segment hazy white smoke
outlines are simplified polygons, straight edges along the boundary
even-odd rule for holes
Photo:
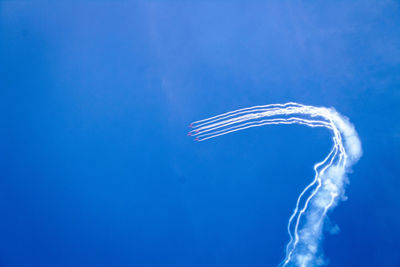
[[[280,266],[299,266],[303,267],[323,265],[324,261],[319,248],[324,220],[328,211],[335,206],[344,195],[344,187],[347,181],[346,174],[354,163],[359,159],[362,153],[361,144],[354,127],[346,117],[342,116],[332,108],[316,107],[293,103],[287,103],[251,107],[233,111],[195,122],[190,125],[193,129],[188,135],[195,136],[195,141],[202,141],[249,128],[274,124],[301,124],[312,127],[323,127],[329,129],[332,133],[333,147],[324,160],[314,165],[315,175],[314,179],[299,195],[295,208],[289,220],[287,228],[290,240],[286,247],[286,255]]]

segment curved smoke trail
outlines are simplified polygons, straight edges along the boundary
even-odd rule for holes
[[[286,247],[286,255],[280,266],[300,266],[304,267],[322,265],[321,253],[318,245],[321,238],[323,223],[328,211],[335,206],[344,193],[344,187],[347,181],[346,173],[362,154],[361,143],[353,126],[346,117],[342,116],[332,108],[317,107],[304,105],[296,103],[285,103],[250,107],[229,112],[206,119],[194,122],[189,126],[194,129],[187,135],[194,136],[196,141],[202,141],[249,128],[266,125],[281,124],[300,124],[312,127],[325,127],[332,132],[333,147],[324,160],[314,165],[315,175],[314,179],[299,195],[295,208],[289,220],[287,228],[290,240]]]

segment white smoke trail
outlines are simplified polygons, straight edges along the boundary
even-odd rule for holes
[[[319,247],[324,219],[328,211],[336,205],[340,197],[344,195],[344,187],[347,181],[346,173],[362,154],[361,144],[356,131],[348,119],[331,108],[308,106],[292,102],[284,104],[274,104],[247,108],[236,110],[195,122],[190,125],[193,129],[188,135],[194,136],[196,141],[202,141],[249,128],[275,124],[301,124],[312,127],[325,127],[332,132],[333,147],[324,160],[314,165],[315,178],[299,195],[295,208],[289,219],[287,228],[290,240],[286,247],[286,256],[280,266],[298,266],[305,267],[322,265],[321,253]]]

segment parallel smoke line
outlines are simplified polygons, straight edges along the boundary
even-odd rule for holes
[[[274,104],[257,106],[236,110],[194,122],[189,126],[194,129],[187,134],[195,137],[195,141],[203,141],[234,132],[254,127],[281,124],[300,124],[312,127],[324,127],[332,132],[333,147],[324,160],[314,165],[315,176],[313,180],[300,194],[297,200],[295,208],[289,219],[287,229],[289,236],[289,241],[286,247],[286,255],[280,266],[299,266],[303,267],[323,265],[323,256],[319,247],[319,240],[321,239],[323,223],[328,211],[336,205],[340,197],[344,195],[344,187],[347,182],[346,173],[362,154],[361,143],[353,126],[346,117],[342,116],[332,108],[316,107],[291,102],[284,104]]]

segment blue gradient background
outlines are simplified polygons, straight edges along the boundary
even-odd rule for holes
[[[355,124],[363,144],[364,155],[354,168],[346,194],[349,198],[331,213],[328,226],[340,225],[340,234],[324,236],[323,247],[331,266],[375,266],[400,267],[400,180],[400,88],[400,7],[398,1],[361,1],[242,1],[140,1],[136,2],[74,1],[67,3],[23,1],[0,1],[0,224],[0,266],[178,266],[276,266],[284,256],[284,247],[287,241],[286,224],[298,195],[313,176],[312,166],[327,154],[331,146],[329,133],[322,129],[311,129],[301,126],[275,126],[253,129],[201,143],[193,142],[186,134],[189,122],[234,109],[255,105],[293,101],[319,106],[333,106]]]

